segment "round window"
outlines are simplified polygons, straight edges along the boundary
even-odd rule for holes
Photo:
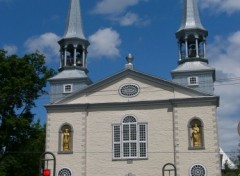
[[[138,95],[139,93],[139,86],[135,84],[127,84],[122,86],[121,86],[119,90],[119,94],[122,96],[127,97],[133,97]]]
[[[190,176],[206,176],[206,170],[204,166],[198,164],[193,166],[192,167],[190,171]]]
[[[66,168],[64,168],[60,170],[58,174],[58,176],[71,176],[72,175],[70,170]]]

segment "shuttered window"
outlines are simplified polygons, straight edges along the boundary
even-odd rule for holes
[[[132,116],[128,116],[123,119],[122,124],[113,125],[113,159],[124,159],[128,158],[132,159],[137,158],[146,158],[147,156],[147,124],[145,123],[137,123],[136,119]]]

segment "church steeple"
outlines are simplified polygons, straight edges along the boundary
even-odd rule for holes
[[[206,39],[208,35],[208,32],[203,26],[200,19],[196,0],[183,0],[184,5],[183,12],[182,22],[180,27],[176,33],[176,37],[178,41],[178,53],[179,51],[178,67],[171,72],[173,81],[178,83],[206,93],[213,94],[214,90],[215,73],[215,69],[209,66],[207,57],[206,52]]]
[[[83,32],[82,20],[80,8],[80,4],[79,0],[71,0],[69,8],[68,16],[66,26],[66,30],[64,36],[59,42],[61,48],[60,51],[60,56],[61,54],[60,61],[60,69],[63,69],[71,67],[74,69],[81,69],[87,72],[87,61],[86,57],[87,53],[87,47],[89,46],[89,42],[86,39]]]
[[[199,60],[207,63],[208,62],[206,58],[206,40],[208,33],[208,32],[203,26],[200,19],[196,0],[184,0],[183,16],[181,25],[179,29],[176,33],[176,36],[178,40],[179,48],[179,64],[190,61]]]
[[[80,9],[80,5],[79,0],[71,0],[69,11],[68,13],[68,17],[66,25],[66,30],[64,36],[64,38],[73,38],[73,37],[85,40],[85,37],[83,32],[82,21],[81,13]]]
[[[87,63],[87,49],[90,44],[88,40],[85,37],[83,31],[82,20],[80,8],[80,0],[70,0],[70,3],[65,33],[62,39],[58,42],[60,46],[60,62],[59,73],[54,77],[49,79],[51,90],[51,104],[62,98],[74,92],[82,89],[91,84],[92,82],[88,76]]]

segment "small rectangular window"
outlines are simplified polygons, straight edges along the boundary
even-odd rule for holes
[[[189,86],[194,85],[198,85],[199,84],[198,79],[198,77],[188,77],[188,84]]]
[[[72,84],[68,84],[64,85],[64,93],[71,93],[72,91]]]

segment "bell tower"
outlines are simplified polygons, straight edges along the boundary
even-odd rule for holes
[[[88,40],[85,37],[83,31],[82,20],[80,8],[80,0],[70,0],[70,4],[69,9],[68,16],[66,24],[66,30],[64,35],[62,39],[58,42],[60,46],[59,70],[58,74],[52,78],[49,79],[50,84],[51,88],[51,102],[55,102],[57,100],[62,98],[71,93],[82,89],[92,83],[88,76],[87,63],[87,49],[90,44]]]
[[[171,72],[173,81],[178,83],[192,88],[206,93],[213,94],[214,90],[213,86],[215,79],[215,69],[209,66],[207,57],[206,48],[206,39],[208,35],[208,32],[203,26],[200,19],[196,0],[183,0],[184,4],[182,22],[179,29],[176,33],[176,37],[178,41],[178,67]]]

